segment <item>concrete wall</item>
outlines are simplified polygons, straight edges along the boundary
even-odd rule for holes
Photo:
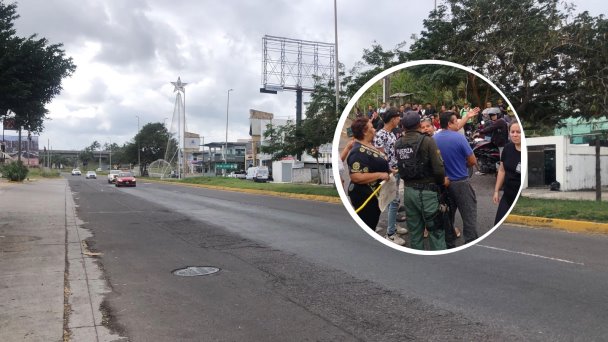
[[[556,149],[556,180],[560,183],[562,191],[569,191],[595,188],[595,146],[569,144],[570,136],[551,136],[549,137],[542,137],[526,138],[526,143],[528,147],[534,146],[555,145]],[[608,148],[603,147],[600,151],[602,186],[608,185]],[[524,188],[528,188],[528,177],[524,178]]]
[[[331,169],[321,169],[320,176],[321,174],[321,180],[322,184],[334,184],[333,170]]]
[[[292,169],[293,174],[292,175],[293,183],[310,183],[312,180],[312,174],[311,169],[307,168],[299,168],[295,169]]]
[[[567,145],[567,153],[565,161],[565,175],[566,185],[565,190],[595,189],[596,183],[596,177],[595,172],[596,166],[595,147],[584,145],[570,145]],[[600,149],[601,183],[603,187],[608,185],[608,148],[604,147]]]
[[[284,160],[280,161],[274,161],[272,164],[272,168],[273,178],[274,182],[280,183],[281,182],[288,182],[288,181],[292,176],[293,178],[293,168],[294,160]],[[288,175],[284,174],[283,169],[285,164],[288,164],[292,173],[292,175]]]

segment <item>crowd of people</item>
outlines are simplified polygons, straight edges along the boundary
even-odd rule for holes
[[[482,136],[499,147],[501,154],[492,201],[499,206],[495,218],[495,225],[502,219],[514,201],[521,184],[521,128],[500,99],[496,107],[490,102],[486,103],[486,109],[473,108],[467,103],[462,108],[441,106],[439,112],[430,104],[403,104],[399,108],[383,105],[376,109],[369,105],[367,115],[355,109],[356,117],[351,126],[352,138],[341,153],[341,159],[348,167],[350,181],[347,191],[351,204],[363,222],[371,229],[376,231],[381,212],[378,200],[378,190],[384,182],[393,178],[397,184],[395,197],[388,205],[388,220],[385,238],[399,245],[405,245],[406,241],[401,236],[409,233],[409,247],[420,250],[426,249],[424,241],[428,238],[428,247],[432,250],[442,250],[456,247],[456,241],[462,235],[465,244],[478,238],[476,193],[470,182],[471,170],[478,162],[466,136]],[[401,227],[396,223],[400,207],[405,210],[407,228]],[[462,219],[462,231],[454,226],[456,210]],[[400,182],[403,186],[403,197],[400,196]]]

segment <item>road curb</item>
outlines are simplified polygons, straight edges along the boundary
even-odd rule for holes
[[[529,226],[553,228],[578,233],[582,232],[591,233],[608,233],[608,223],[601,223],[585,221],[580,221],[560,219],[514,215],[509,215],[505,221],[507,223],[519,224]]]
[[[183,186],[193,187],[236,192],[255,194],[261,195],[265,195],[277,197],[282,197],[299,199],[315,201],[338,204],[343,203],[339,197],[316,195],[299,194],[270,191],[254,189],[236,188],[212,185],[185,183],[176,182],[159,180],[150,180],[155,182],[178,185]],[[149,182],[149,179],[144,180]]]

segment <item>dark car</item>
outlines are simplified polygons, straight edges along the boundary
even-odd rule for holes
[[[136,185],[136,180],[132,173],[130,172],[120,172],[115,178],[114,182],[116,187],[124,186],[128,186],[135,187]]]

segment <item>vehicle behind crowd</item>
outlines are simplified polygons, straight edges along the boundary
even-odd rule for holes
[[[252,167],[248,168],[246,176],[247,181],[248,180],[252,180],[256,182],[264,182],[268,181],[269,177],[269,172],[268,167],[264,166],[261,166],[257,167]]]
[[[246,179],[246,177],[247,173],[244,171],[233,171],[235,172],[231,172],[228,176],[229,178]]]
[[[475,155],[477,159],[477,164],[480,172],[485,174],[489,173],[496,174],[500,160],[500,152],[498,147],[494,143],[486,141],[480,138],[473,139],[472,146],[471,146]]]

